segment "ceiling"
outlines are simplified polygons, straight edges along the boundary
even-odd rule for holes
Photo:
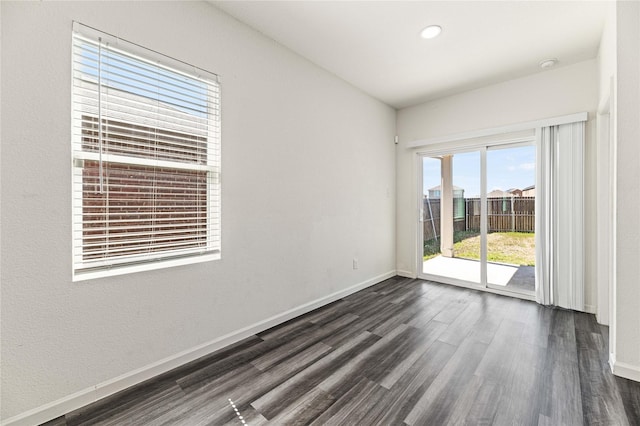
[[[543,71],[538,65],[543,59],[558,58],[558,68],[596,57],[606,14],[606,1],[222,1],[210,0],[214,5],[260,32],[385,103],[398,109],[430,100]],[[419,35],[424,26],[438,24],[444,29],[439,37],[429,40],[422,39]]]

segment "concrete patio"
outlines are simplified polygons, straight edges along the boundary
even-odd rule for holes
[[[535,288],[535,271],[533,266],[523,266],[487,262],[487,280],[489,285],[502,286],[512,290],[521,291],[534,292]],[[432,275],[437,275],[467,281],[480,283],[480,262],[476,260],[438,256],[423,262],[423,272]]]

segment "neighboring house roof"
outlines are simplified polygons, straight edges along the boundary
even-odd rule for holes
[[[487,193],[487,198],[494,198],[511,197],[514,195],[513,194],[509,192],[497,189]]]
[[[427,189],[430,191],[441,190],[441,185],[440,185]],[[465,189],[454,185],[453,188],[453,190],[463,190]]]
[[[532,186],[529,186],[525,188],[522,189],[522,191],[525,191],[535,189],[535,185],[530,185]]]

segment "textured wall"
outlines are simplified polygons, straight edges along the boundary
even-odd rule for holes
[[[1,302],[2,418],[6,419],[187,350],[309,302],[395,270],[395,170],[393,144],[396,112],[220,12],[207,2],[5,2],[1,3],[2,59],[2,165],[2,298]],[[219,74],[222,82],[222,260],[206,263],[72,283],[71,214],[71,27],[74,20]],[[359,270],[351,268],[354,256],[359,259]]]
[[[640,5],[636,2],[617,2],[617,69],[616,90],[617,104],[615,108],[617,132],[616,243],[616,311],[615,352],[616,362],[625,368],[627,377],[631,376],[636,380],[640,380],[640,286],[637,281],[640,276],[640,226],[638,220],[638,211],[640,211],[640,148]]]

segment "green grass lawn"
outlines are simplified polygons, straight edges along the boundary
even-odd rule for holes
[[[487,255],[488,261],[520,265],[535,266],[535,233],[506,232],[495,232],[487,235]],[[454,235],[454,253],[455,257],[480,260],[480,234],[474,231],[457,231]],[[425,242],[424,257],[424,261],[436,256],[440,253],[439,240],[430,240]]]

